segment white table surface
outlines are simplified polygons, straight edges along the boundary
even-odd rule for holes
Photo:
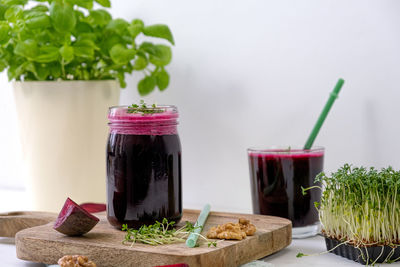
[[[297,239],[293,240],[292,244],[288,247],[279,252],[264,258],[263,260],[276,266],[296,266],[300,267],[304,266],[324,266],[328,267],[349,266],[354,266],[361,267],[362,265],[333,254],[329,253],[321,255],[296,258],[297,252],[302,252],[308,254],[318,253],[322,252],[326,249],[323,237],[317,236],[315,237],[301,240]],[[8,238],[0,238],[0,266],[11,267],[43,267],[46,265],[42,264],[29,262],[17,259],[15,248],[14,239]],[[381,264],[388,266],[400,266],[400,263],[394,263],[392,264]]]
[[[320,236],[304,239],[294,239],[291,245],[279,252],[264,258],[263,260],[276,266],[308,266],[324,266],[328,267],[349,266],[356,266],[360,267],[363,266],[359,264],[331,253],[327,253],[320,255],[296,258],[297,253],[301,252],[307,254],[317,254],[326,251],[324,239]],[[14,239],[10,238],[0,238],[0,267],[21,267],[25,266],[36,267],[41,267],[45,266],[44,264],[34,263],[17,259],[16,254]],[[27,210],[26,201],[26,193],[22,190],[0,189],[0,212],[23,210]],[[380,265],[393,266],[400,266],[400,263],[395,263],[391,264],[382,264]]]

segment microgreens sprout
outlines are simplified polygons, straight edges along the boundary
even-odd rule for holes
[[[396,249],[400,244],[400,171],[395,171],[392,167],[384,168],[379,171],[374,168],[354,167],[346,163],[342,168],[328,176],[324,173],[320,173],[316,178],[316,182],[321,182],[322,187],[314,186],[307,188],[302,188],[303,193],[313,188],[324,188],[320,203],[314,203],[319,213],[319,217],[322,225],[322,232],[326,237],[338,240],[349,244],[359,248],[373,246],[389,246]],[[306,256],[302,253],[299,253],[297,257]],[[389,257],[385,260],[389,262],[393,260]]]
[[[176,222],[172,221],[169,222],[165,217],[161,223],[157,221],[151,225],[143,225],[138,229],[134,229],[128,228],[127,224],[122,224],[122,231],[126,231],[125,239],[123,240],[123,244],[129,244],[132,246],[136,243],[140,243],[152,245],[170,244],[175,243],[185,242],[188,236],[197,228],[191,223],[187,221],[184,226],[177,229],[174,228]],[[208,247],[212,246],[216,247],[217,245],[216,241],[212,241],[203,236],[204,235],[199,234],[199,236],[208,242]]]
[[[141,99],[139,106],[138,104],[133,104],[130,106],[128,106],[127,113],[138,113],[143,115],[150,114],[161,113],[165,111],[161,108],[158,108],[156,104],[155,103],[150,106],[147,106],[143,99],[142,101]]]

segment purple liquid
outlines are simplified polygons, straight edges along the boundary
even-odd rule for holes
[[[315,177],[323,170],[323,152],[319,153],[297,154],[270,154],[250,153],[249,156],[251,187],[252,192],[253,212],[257,214],[272,215],[287,218],[291,220],[294,227],[301,227],[311,225],[318,222],[318,213],[314,205],[315,201],[320,201],[321,193],[319,190],[311,190],[307,192],[307,196],[302,194],[301,185],[305,188],[315,185],[314,182]]]
[[[110,134],[107,152],[107,164],[108,220],[114,227],[121,228],[122,223],[126,223],[131,227],[137,228],[144,224],[152,224],[156,221],[162,221],[163,218],[177,222],[181,219],[182,214],[181,183],[181,154],[180,143],[178,135],[134,135]]]

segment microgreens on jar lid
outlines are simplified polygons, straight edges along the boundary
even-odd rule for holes
[[[144,101],[145,100],[141,100],[139,105],[137,104],[133,104],[130,106],[128,106],[127,113],[136,113],[144,115],[149,114],[161,113],[165,111],[164,109],[157,107],[157,103],[156,105],[155,103],[150,106],[147,105]]]

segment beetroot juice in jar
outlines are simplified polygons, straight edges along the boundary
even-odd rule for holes
[[[165,218],[176,223],[182,218],[181,155],[181,145],[177,130],[178,112],[176,106],[161,106],[149,108],[134,108],[123,106],[110,108],[108,117],[110,129],[107,147],[107,217],[110,224],[114,227],[121,228],[122,224],[126,224],[130,227],[137,228],[145,224],[152,224]]]

